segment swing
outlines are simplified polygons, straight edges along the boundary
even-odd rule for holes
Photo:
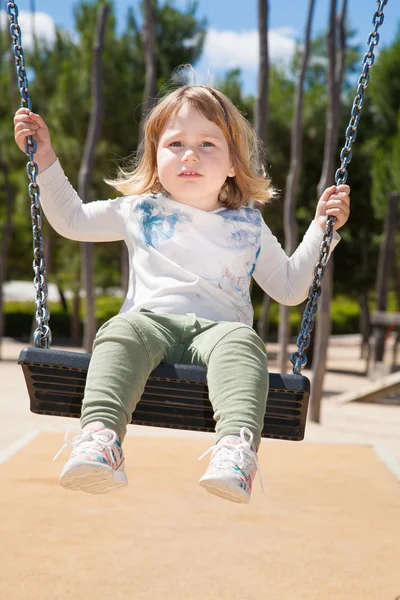
[[[51,331],[48,324],[50,316],[47,302],[46,268],[43,253],[40,206],[40,190],[36,180],[38,168],[34,160],[36,145],[30,135],[26,147],[26,154],[30,157],[27,166],[33,233],[36,317],[38,327],[34,333],[34,347],[23,348],[18,362],[22,367],[29,394],[31,411],[37,414],[59,416],[80,417],[82,403],[90,355],[78,352],[51,350]],[[320,249],[320,256],[314,271],[314,279],[310,288],[297,342],[298,350],[290,356],[293,367],[291,375],[270,373],[269,388],[262,437],[298,441],[304,438],[310,388],[310,382],[301,372],[307,361],[305,352],[309,344],[322,283],[333,233],[334,217],[327,217],[326,229]],[[214,432],[215,425],[212,407],[208,397],[206,369],[200,366],[161,363],[150,375],[143,394],[132,417],[131,423],[157,427]],[[383,9],[389,0],[378,0],[378,8],[373,18],[374,29],[368,39],[369,48],[363,59],[363,68],[358,81],[357,94],[354,100],[344,146],[340,154],[341,164],[335,175],[336,186],[347,181],[347,167],[352,157],[352,146],[355,140],[364,99],[364,94],[369,82],[369,71],[375,60],[374,49],[380,38],[378,31],[384,20]],[[18,8],[15,2],[8,2],[7,6],[22,107],[31,108],[20,29],[18,22]]]

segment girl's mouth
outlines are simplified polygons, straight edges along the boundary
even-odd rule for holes
[[[194,171],[185,171],[180,174],[179,177],[184,177],[189,178],[199,177],[203,176]]]

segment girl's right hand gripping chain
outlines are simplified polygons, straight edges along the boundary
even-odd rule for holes
[[[26,108],[19,108],[15,114],[14,121],[14,136],[17,144],[21,151],[25,153],[28,136],[32,136],[36,144],[35,162],[38,163],[39,171],[43,171],[53,163],[56,159],[56,155],[52,147],[49,130],[45,122],[40,115],[34,113]]]

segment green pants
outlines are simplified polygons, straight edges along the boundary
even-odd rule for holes
[[[268,375],[265,345],[252,328],[237,322],[216,322],[196,317],[192,312],[185,315],[158,314],[145,310],[134,312],[118,314],[103,325],[99,330],[94,341],[92,358],[89,366],[81,419],[82,427],[94,421],[101,421],[123,439],[126,433],[126,427],[141,396],[150,372],[161,362],[202,365],[206,366],[210,400],[213,407],[216,426],[217,441],[226,435],[237,435],[243,426],[248,427],[254,434],[254,444],[257,449],[261,439],[268,387]]]

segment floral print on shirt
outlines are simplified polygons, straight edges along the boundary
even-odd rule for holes
[[[226,226],[229,232],[229,240],[233,248],[252,251],[254,248],[254,259],[251,261],[247,261],[243,264],[245,271],[240,273],[234,273],[228,267],[224,269],[218,281],[218,287],[230,294],[241,294],[246,301],[250,302],[249,287],[251,277],[255,269],[257,259],[260,252],[261,216],[260,211],[244,207],[240,209],[222,211],[218,214],[223,217]]]
[[[231,296],[240,296],[246,303],[250,303],[249,286],[260,250],[261,228],[261,215],[258,210],[244,207],[235,210],[226,209],[220,210],[212,216],[222,224],[222,239],[227,250],[232,257],[232,261],[218,270],[213,268],[211,264],[207,275],[203,275],[208,282]],[[176,235],[185,236],[186,232],[183,226],[177,232],[177,225],[193,224],[197,221],[190,213],[175,207],[171,210],[162,200],[159,196],[154,197],[148,196],[140,201],[136,207],[139,228],[138,235],[140,241],[171,258],[172,247],[161,249],[161,246]],[[184,254],[182,266],[186,267],[188,255]],[[173,256],[174,263],[180,264],[177,257]]]
[[[261,221],[261,215],[259,211],[255,209],[250,209],[246,207],[240,209],[230,210],[226,209],[218,213],[224,219],[226,227],[230,231],[229,238],[233,247],[243,249],[261,246],[260,245]]]
[[[147,198],[138,203],[137,209],[139,220],[139,239],[147,245],[157,249],[161,244],[174,236],[177,223],[183,224],[191,221],[190,215],[179,210],[175,210],[171,213],[163,212],[163,206],[157,201],[150,198]]]

